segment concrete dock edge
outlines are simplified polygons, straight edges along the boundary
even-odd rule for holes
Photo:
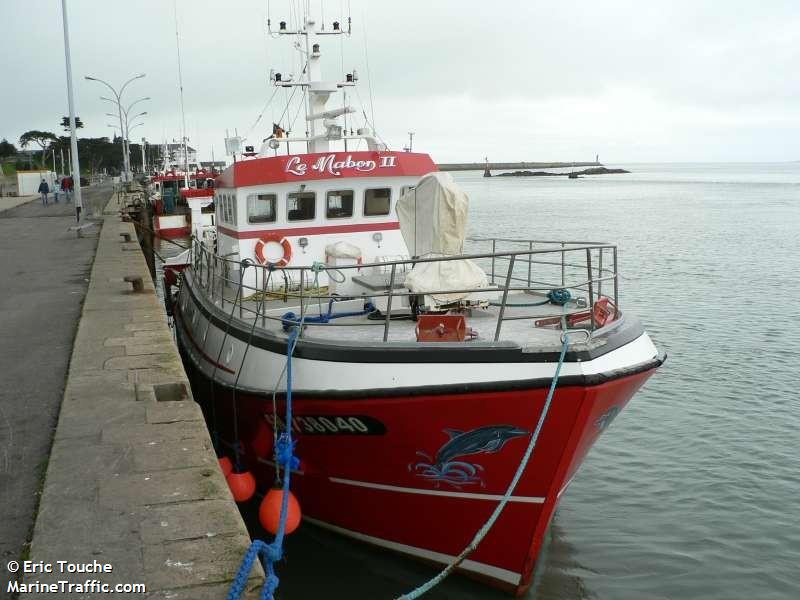
[[[58,561],[73,563],[109,563],[114,567],[112,573],[92,574],[35,573],[24,575],[23,583],[83,582],[92,578],[107,584],[144,583],[148,592],[138,597],[203,600],[224,598],[251,540],[222,475],[199,406],[195,403],[161,303],[157,297],[132,224],[121,222],[116,201],[110,200],[104,213],[91,278],[74,344],[64,396],[45,479],[28,560],[53,565]],[[256,598],[263,582],[263,570],[256,564],[243,597]],[[141,277],[145,290],[136,293],[124,277]],[[133,241],[124,243],[122,233],[129,233]]]

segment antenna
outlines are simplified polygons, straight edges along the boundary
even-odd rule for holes
[[[375,123],[374,112],[373,92],[371,82],[371,75],[369,63],[367,40],[367,33],[365,13],[362,12],[362,19],[364,23],[364,44],[367,73],[367,77],[370,100],[371,125],[377,136],[377,128]]]
[[[188,176],[188,149],[186,143],[186,126],[182,77],[182,72],[178,25],[177,0],[173,0],[175,21],[175,29],[178,65],[179,91],[180,105],[182,121],[182,140],[184,159],[184,184],[187,189],[189,187]]]

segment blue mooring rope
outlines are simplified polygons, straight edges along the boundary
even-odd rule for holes
[[[506,302],[504,306],[515,307],[533,307],[545,305],[550,303],[562,306],[568,303],[571,298],[570,292],[563,288],[557,288],[549,291],[547,295],[547,299],[540,301],[528,303],[516,303]],[[504,303],[496,302],[488,302],[492,306],[502,306]]]
[[[428,592],[442,581],[474,551],[491,529],[510,499],[527,465],[535,447],[541,430],[551,404],[556,386],[565,357],[568,345],[568,332],[565,332],[561,351],[555,373],[543,408],[536,427],[520,464],[505,494],[487,521],[478,531],[468,546],[437,575],[413,590],[401,596],[396,600],[413,600]]]
[[[303,317],[303,323],[327,323],[331,320],[344,317],[358,316],[368,314],[374,312],[377,308],[370,302],[366,302],[362,311],[354,311],[337,313],[333,313],[333,305],[336,300],[330,299],[327,313],[316,316],[307,316]],[[301,318],[291,311],[284,314],[281,318],[283,329],[286,333],[292,328],[299,325]]]
[[[282,465],[284,469],[282,490],[283,492],[278,530],[272,543],[268,544],[261,540],[254,540],[244,557],[241,565],[231,585],[227,600],[239,600],[245,588],[256,557],[260,556],[265,564],[267,576],[260,595],[261,600],[272,600],[280,582],[275,572],[274,564],[282,559],[282,546],[287,518],[291,471],[299,466],[299,460],[293,453],[295,444],[291,436],[292,410],[292,356],[299,332],[299,328],[293,328],[287,339],[287,378],[286,401],[286,431],[279,436],[275,449],[276,463]]]
[[[287,344],[287,374],[286,415],[287,431],[279,437],[275,450],[276,462],[284,467],[282,504],[278,531],[272,543],[268,544],[260,540],[253,541],[245,556],[228,593],[227,600],[239,600],[245,589],[249,575],[256,557],[260,556],[266,564],[267,576],[260,595],[261,600],[273,600],[274,594],[279,584],[279,579],[275,573],[274,564],[282,559],[282,546],[287,518],[291,468],[297,468],[299,461],[293,454],[295,442],[291,439],[292,407],[292,355],[299,329],[295,327],[290,333]],[[442,581],[472,553],[489,532],[509,501],[533,453],[546,417],[549,411],[569,343],[569,332],[565,331],[562,347],[555,372],[543,408],[529,444],[506,492],[488,520],[478,531],[468,546],[437,575],[413,590],[401,596],[396,600],[415,600],[432,589]]]
[[[564,305],[568,303],[571,298],[570,292],[566,289],[562,288],[557,288],[549,291],[547,295],[549,302],[559,305]]]

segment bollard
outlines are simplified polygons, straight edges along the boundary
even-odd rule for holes
[[[141,276],[135,275],[131,275],[124,277],[124,281],[132,284],[133,292],[137,293],[144,291],[143,281]]]
[[[120,233],[119,235],[123,238],[123,242],[130,242],[131,240],[130,233],[126,233],[128,232],[124,233]]]

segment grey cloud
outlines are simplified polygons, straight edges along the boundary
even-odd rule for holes
[[[420,1],[384,2],[353,1],[354,36],[340,49],[338,38],[322,39],[326,73],[333,78],[354,67],[361,73],[360,100],[370,112],[364,42],[366,32],[376,120],[380,131],[394,147],[404,144],[407,130],[417,130],[417,147],[435,150],[437,160],[473,159],[487,151],[497,156],[572,159],[597,147],[610,149],[620,160],[640,158],[644,142],[650,161],[684,158],[687,146],[705,158],[722,160],[746,155],[774,158],[778,141],[798,137],[796,101],[800,85],[794,73],[800,51],[800,4],[774,1],[767,6],[739,0],[723,3],[707,1],[637,2],[630,0],[555,2]],[[265,36],[266,4],[261,0],[241,0],[223,5],[209,0],[178,0],[188,132],[205,157],[213,143],[219,155],[225,128],[247,131],[272,90],[267,81],[270,68],[297,73],[300,69],[286,39],[274,40]],[[174,26],[171,1],[143,0],[133,3],[69,0],[78,113],[87,124],[84,135],[110,135],[108,107],[97,98],[106,90],[81,78],[88,73],[118,84],[134,72],[145,71],[148,77],[131,85],[128,99],[150,95],[147,121],[135,133],[157,141],[180,137]],[[1,51],[6,60],[4,79],[10,91],[0,96],[0,135],[15,140],[25,129],[56,129],[66,105],[60,9],[52,0],[6,0]],[[286,98],[281,90],[251,137],[257,141],[284,110]],[[289,15],[289,1],[271,0],[272,24]],[[347,3],[326,0],[323,5],[327,26]],[[787,142],[780,144],[786,159],[794,158],[799,150]],[[669,123],[669,130],[648,129],[653,121]]]

